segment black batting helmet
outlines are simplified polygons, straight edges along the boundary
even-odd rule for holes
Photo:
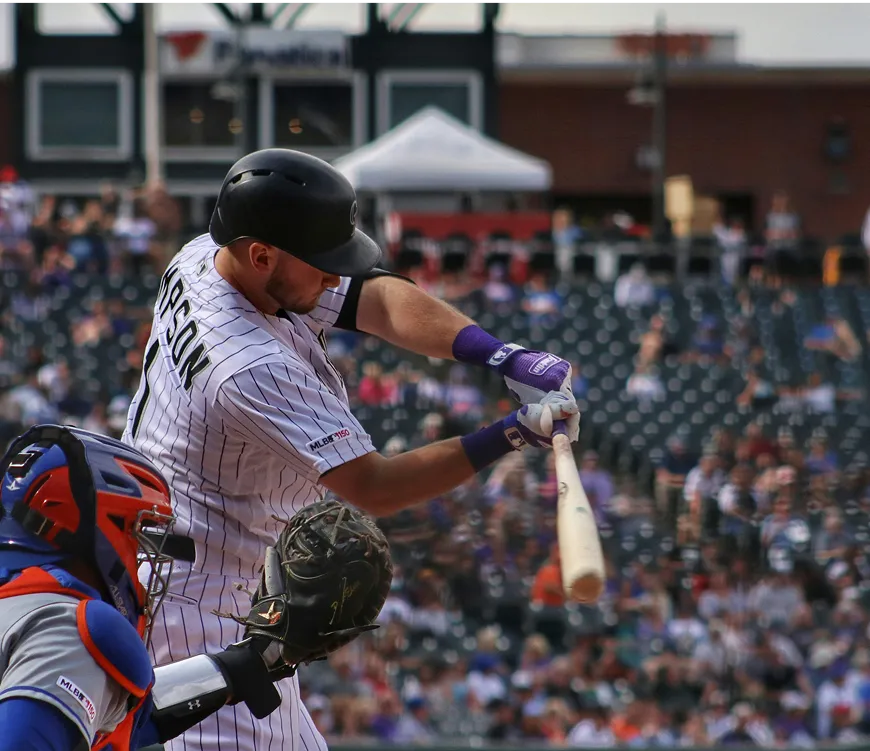
[[[345,276],[361,275],[375,267],[381,258],[381,250],[371,238],[356,228],[358,205],[354,188],[345,177],[325,161],[303,153],[287,149],[271,148],[248,154],[233,165],[224,179],[210,223],[210,235],[218,245],[224,246],[243,238],[251,238],[274,246],[325,272]]]

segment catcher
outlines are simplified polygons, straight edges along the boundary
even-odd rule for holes
[[[140,453],[117,441],[85,431],[57,426],[38,426],[16,439],[0,462],[0,724],[0,751],[83,751],[88,748],[127,751],[173,738],[225,705],[244,702],[258,719],[267,716],[281,701],[272,683],[292,673],[297,665],[319,659],[372,628],[389,591],[392,569],[387,541],[371,521],[337,501],[315,503],[291,519],[273,548],[267,548],[264,569],[248,615],[244,640],[216,654],[200,655],[153,670],[146,646],[152,620],[168,584],[174,539],[168,487],[159,472]],[[151,575],[141,585],[136,569],[146,563]]]

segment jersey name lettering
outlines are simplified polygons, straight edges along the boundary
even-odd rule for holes
[[[194,378],[206,369],[211,363],[210,358],[205,353],[205,345],[201,342],[188,353],[188,349],[198,337],[198,328],[195,320],[187,320],[192,308],[190,301],[184,298],[185,287],[182,278],[175,279],[178,273],[178,266],[167,270],[161,282],[157,307],[159,317],[163,320],[169,318],[165,333],[165,345],[169,348],[173,365],[177,368],[184,390],[190,391]]]

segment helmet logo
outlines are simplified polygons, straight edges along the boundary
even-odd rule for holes
[[[350,214],[350,223],[352,227],[355,227],[358,213],[358,202],[354,201],[351,207]]]

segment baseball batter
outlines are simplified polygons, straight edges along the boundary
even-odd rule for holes
[[[160,285],[140,386],[131,404],[124,439],[161,469],[171,488],[176,532],[192,539],[196,552],[195,563],[178,568],[152,634],[153,657],[159,665],[240,640],[240,626],[218,614],[248,608],[247,591],[255,589],[264,546],[273,543],[284,521],[329,491],[378,517],[447,492],[510,451],[550,445],[554,421],[565,421],[572,441],[577,439],[579,423],[569,364],[557,356],[498,341],[454,309],[401,278],[378,269],[381,253],[376,244],[356,227],[357,203],[352,185],[326,162],[287,149],[268,149],[245,156],[230,169],[221,188],[208,233],[187,244],[168,267]],[[349,408],[344,383],[326,353],[326,335],[332,327],[362,331],[418,354],[493,368],[504,376],[510,390],[525,406],[483,430],[388,458],[380,455]],[[278,683],[284,700],[280,709],[259,722],[241,705],[223,709],[167,746],[172,751],[279,748],[294,751],[326,749],[300,698],[296,676]]]

